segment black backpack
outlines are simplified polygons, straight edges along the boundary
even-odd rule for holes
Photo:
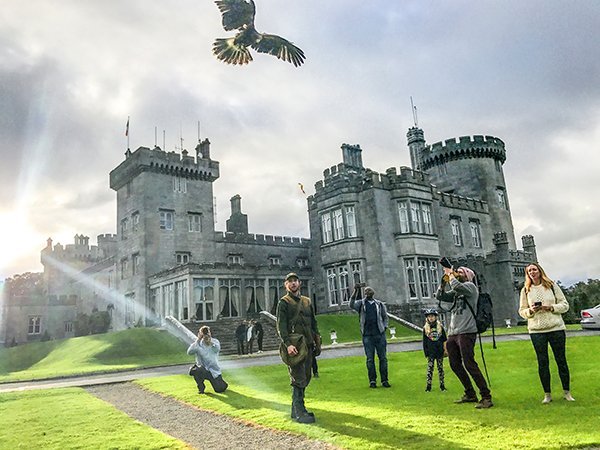
[[[475,318],[477,329],[479,334],[483,333],[491,327],[492,328],[493,348],[496,348],[495,337],[495,331],[493,317],[493,305],[490,294],[485,293],[480,293],[478,297],[476,313],[468,302],[464,301]]]

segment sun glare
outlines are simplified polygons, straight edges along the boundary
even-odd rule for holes
[[[0,245],[2,249],[0,253],[0,273],[3,277],[10,276],[21,271],[19,261],[24,261],[27,255],[30,255],[33,248],[41,249],[43,243],[39,242],[39,237],[23,214],[16,212],[10,213],[0,213]]]

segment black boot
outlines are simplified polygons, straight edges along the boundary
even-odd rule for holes
[[[430,392],[431,390],[431,384],[427,384],[425,390],[426,392]]]
[[[303,397],[303,393],[304,389],[293,386],[292,407],[292,415],[293,419],[300,423],[314,423],[315,421],[314,415],[309,414],[306,410],[304,404]]]
[[[305,397],[305,388],[302,388],[301,391],[301,404],[304,411],[310,416],[314,417],[314,413],[307,410],[306,411],[304,399]]]
[[[440,389],[441,391],[445,391],[447,390],[444,383],[442,383],[444,382],[440,383]]]

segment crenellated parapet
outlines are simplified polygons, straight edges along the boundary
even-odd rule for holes
[[[252,234],[225,232],[215,232],[215,238],[216,242],[225,243],[236,243],[271,246],[275,245],[279,246],[300,247],[308,247],[310,243],[310,239],[286,236],[279,236],[259,234]]]
[[[421,152],[421,169],[426,170],[438,165],[446,163],[450,161],[475,158],[491,158],[504,163],[506,159],[506,155],[505,144],[501,139],[491,136],[474,135],[476,136],[462,136],[458,138],[449,139],[442,142],[438,142],[424,147]]]
[[[478,212],[487,213],[489,210],[487,202],[479,199],[475,199],[454,194],[446,193],[437,191],[434,195],[434,199],[438,200],[440,205],[450,208],[455,208]]]
[[[184,178],[198,180],[215,181],[219,176],[219,162],[203,156],[209,156],[207,149],[198,153],[196,158],[189,156],[187,151],[183,150],[181,154],[174,152],[166,152],[158,147],[151,149],[144,147],[140,147],[132,153],[128,152],[124,161],[110,173],[110,187],[114,190],[118,190],[133,178],[143,172],[150,172],[167,174]]]

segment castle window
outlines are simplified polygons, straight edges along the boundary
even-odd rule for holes
[[[460,219],[456,218],[451,218],[450,221],[451,230],[453,243],[457,246],[462,246],[462,239],[460,225]]]
[[[179,193],[186,193],[187,191],[187,185],[186,181],[188,181],[184,178],[175,176],[174,178],[173,176],[173,191]]]
[[[215,283],[215,279],[203,278],[193,278],[193,295],[195,311],[194,316],[191,318],[199,321],[210,320],[214,320]]]
[[[176,260],[177,264],[187,264],[189,261],[190,257],[190,253],[188,252],[176,252],[175,257],[176,255]]]
[[[498,172],[501,172],[502,168],[501,161],[497,159],[494,160],[495,164],[495,167]]]
[[[438,170],[438,174],[441,176],[446,176],[448,172],[447,171],[447,167],[446,163],[441,163],[437,166]]]
[[[496,193],[498,201],[498,202],[501,208],[506,209],[508,209],[507,206],[505,190],[503,188],[499,187],[496,189]]]
[[[430,278],[431,288],[431,292],[434,293],[437,289],[440,276],[439,275],[438,266],[438,262],[435,260],[430,260],[429,263]]]
[[[29,316],[28,321],[28,335],[37,335],[41,334],[41,317],[39,316]]]
[[[139,223],[140,217],[139,212],[136,212],[132,214],[132,230],[133,232],[137,232],[139,228]]]
[[[179,320],[187,319],[187,313],[182,315],[181,313],[188,302],[187,300],[188,296],[188,280],[182,280],[174,283],[174,301],[173,316]]]
[[[412,226],[413,232],[418,233],[422,233],[422,225],[419,208],[419,204],[417,203],[411,203],[410,208],[411,206],[411,216]]]
[[[420,290],[421,298],[430,298],[430,292],[429,288],[430,288],[428,269],[428,261],[424,259],[418,259],[418,270]]]
[[[243,264],[243,259],[242,255],[236,254],[229,254],[227,258],[227,263],[230,264],[239,264],[239,265]]]
[[[202,230],[202,214],[198,213],[188,213],[188,231],[191,232],[201,232]]]
[[[296,265],[301,268],[309,266],[308,265],[308,259],[306,258],[297,258],[296,261]]]
[[[346,304],[349,302],[351,294],[349,284],[349,275],[348,270],[346,266],[342,266],[338,268],[339,279],[340,295],[342,304]]]
[[[139,272],[140,261],[140,257],[139,253],[137,253],[132,255],[132,273],[133,275],[137,275]]]
[[[480,248],[482,247],[481,231],[480,224],[478,221],[474,220],[470,220],[469,222],[471,233],[472,243],[473,247]]]
[[[219,295],[220,301],[223,307],[220,313],[221,317],[236,317],[239,315],[241,294],[240,285],[240,279],[221,279],[220,282]]]
[[[328,268],[326,272],[329,297],[329,306],[335,306],[339,305],[339,300],[338,283],[337,276],[335,268]]]
[[[121,239],[125,239],[127,234],[128,226],[128,218],[125,218],[121,220]]]
[[[121,263],[121,279],[123,279],[127,278],[128,272],[128,260],[127,258],[123,258],[120,263]]]
[[[68,321],[64,322],[64,332],[67,333],[72,333],[73,331],[73,322],[71,321]]]
[[[174,213],[173,211],[165,210],[160,210],[159,213],[160,225],[160,229],[165,230],[173,230],[174,217]]]
[[[414,261],[411,259],[406,259],[405,262],[405,272],[409,297],[412,299],[417,298],[417,294],[415,276]]]
[[[347,237],[356,237],[357,235],[356,221],[355,214],[355,210],[354,206],[347,206],[345,210],[346,214],[346,225]]]
[[[363,281],[362,275],[361,264],[360,262],[350,262],[350,266],[352,274],[353,283],[355,284],[362,283]]]
[[[323,243],[328,243],[333,241],[333,237],[331,225],[331,217],[329,213],[324,213],[321,218],[322,224],[322,233]]]
[[[423,229],[425,234],[432,234],[433,232],[432,223],[431,210],[431,206],[428,204],[421,204],[421,208],[423,219]]]
[[[280,266],[281,264],[281,257],[277,255],[278,256],[269,256],[269,264],[275,266]]]
[[[344,228],[342,210],[340,209],[335,209],[331,214],[332,218],[333,232],[333,240],[340,240],[344,238]]]
[[[398,204],[398,209],[400,224],[400,233],[409,233],[410,231],[408,212],[408,206],[406,201],[399,201]]]

